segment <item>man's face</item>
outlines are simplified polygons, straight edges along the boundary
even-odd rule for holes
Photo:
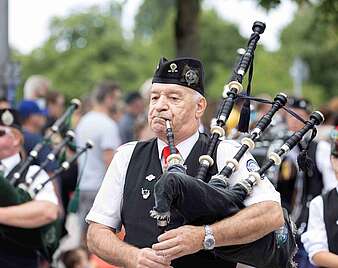
[[[45,125],[46,123],[46,117],[44,115],[38,114],[32,114],[29,120],[32,125],[37,132],[37,133],[41,131]]]
[[[142,98],[138,98],[140,99],[135,100],[133,104],[132,103],[133,109],[136,112],[134,113],[138,113],[135,115],[141,114],[143,113],[145,108],[144,107],[144,100]]]
[[[120,90],[116,90],[106,96],[105,102],[107,106],[108,108],[109,106],[109,109],[113,110],[116,104],[120,101],[121,96],[121,92]]]
[[[56,100],[55,104],[53,104],[54,107],[53,108],[55,117],[59,117],[64,113],[65,107],[65,100],[63,96],[58,96],[57,100]]]
[[[13,155],[16,153],[15,149],[17,146],[19,141],[17,139],[12,130],[12,128],[8,127],[0,126],[0,159],[3,159]]]
[[[287,125],[289,130],[293,132],[297,131],[305,125],[300,121],[289,114],[287,112],[286,119]],[[297,108],[292,108],[293,112],[294,111],[304,119],[307,120],[309,116],[307,112],[303,109]]]
[[[148,116],[148,122],[155,135],[166,141],[166,128],[165,119],[170,120],[175,136],[176,144],[187,138],[197,131],[199,124],[199,120],[203,114],[206,107],[206,102],[203,97],[198,100],[193,90],[186,87],[174,84],[166,84],[154,83],[151,90],[150,101]]]

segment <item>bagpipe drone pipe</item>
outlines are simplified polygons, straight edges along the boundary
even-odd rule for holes
[[[174,145],[174,136],[169,121],[167,121],[167,136],[171,154],[167,159],[169,166],[166,172],[159,178],[154,187],[155,206],[149,215],[156,219],[159,228],[164,232],[170,220],[171,211],[176,210],[185,218],[185,224],[199,225],[210,224],[233,215],[244,208],[243,200],[250,194],[254,186],[259,183],[266,170],[272,166],[280,163],[281,157],[293,148],[304,136],[310,130],[315,131],[315,126],[321,123],[325,118],[318,112],[313,112],[309,120],[305,121],[284,106],[287,101],[286,94],[278,94],[272,102],[247,96],[246,98],[272,104],[270,111],[262,117],[248,137],[241,140],[242,145],[234,157],[226,162],[225,167],[207,182],[206,175],[208,170],[214,163],[212,156],[219,140],[224,134],[223,127],[231,111],[235,101],[239,97],[244,98],[238,94],[242,88],[241,82],[245,73],[252,61],[254,49],[259,38],[259,34],[264,31],[265,25],[256,21],[253,27],[254,32],[250,38],[247,50],[240,60],[231,81],[225,88],[224,100],[222,104],[216,120],[217,124],[212,127],[207,155],[199,156],[200,168],[196,178],[186,174],[186,169],[183,165],[183,159],[176,152]],[[214,248],[214,254],[228,261],[243,263],[260,268],[294,267],[293,257],[297,249],[294,236],[295,232],[294,226],[284,209],[284,217],[285,223],[283,227],[251,243],[239,245]],[[305,124],[303,128],[293,134],[276,153],[271,154],[268,161],[256,172],[251,172],[249,178],[244,178],[231,187],[229,185],[229,179],[238,167],[239,161],[246,151],[253,149],[255,145],[255,141],[267,127],[270,123],[274,114],[282,108],[289,112]]]
[[[61,163],[60,167],[54,171],[47,181],[40,185],[32,185],[38,175],[50,161],[53,161],[64,148],[74,137],[74,133],[69,129],[66,135],[62,142],[55,147],[40,166],[40,167],[33,175],[28,178],[26,176],[28,169],[43,147],[51,138],[54,134],[58,133],[60,129],[65,127],[65,123],[71,117],[73,113],[80,105],[80,101],[74,99],[71,104],[65,112],[54,124],[51,128],[51,132],[47,132],[42,141],[35,146],[26,159],[21,163],[5,177],[0,174],[0,207],[14,206],[32,201],[41,189],[50,181],[56,178],[61,172],[65,170],[82,154],[93,145],[89,142],[68,160]],[[20,228],[7,225],[0,225],[0,237],[4,240],[25,248],[33,249],[39,251],[47,260],[51,260],[52,256],[58,245],[60,229],[60,220],[59,219],[49,224],[36,228]]]

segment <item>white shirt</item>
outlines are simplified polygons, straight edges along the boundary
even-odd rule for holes
[[[34,200],[47,201],[54,203],[56,205],[58,205],[58,199],[55,193],[54,188],[54,187],[51,181],[45,185],[45,187],[35,196]],[[10,172],[21,160],[20,155],[16,154],[12,156],[1,160],[1,163],[4,169],[4,175],[7,176]],[[38,174],[38,175],[31,186],[31,190],[32,189],[48,180],[49,178],[48,174],[43,170]],[[36,165],[31,165],[28,170],[28,171],[26,175],[26,180],[30,177],[31,177],[38,171],[40,167]]]
[[[308,227],[306,232],[302,234],[301,239],[305,249],[309,255],[310,262],[315,265],[313,262],[313,256],[317,253],[323,251],[329,252],[328,242],[324,219],[324,212],[323,199],[321,195],[313,199],[310,203],[309,212]],[[336,187],[337,193],[338,191],[338,187]]]
[[[83,172],[79,186],[81,191],[98,191],[106,171],[106,167],[104,162],[103,155],[103,150],[116,150],[121,143],[117,124],[107,115],[101,112],[91,111],[82,117],[76,129],[76,144],[84,147],[89,138],[94,143],[94,147],[83,156],[79,158],[79,170]]]
[[[322,193],[325,193],[337,186],[337,182],[335,174],[330,160],[331,150],[331,146],[329,142],[322,140],[318,142],[316,153],[316,163],[318,170],[322,173],[323,181],[323,188]]]
[[[130,159],[137,142],[130,142],[118,148],[104,178],[103,182],[94,202],[93,206],[86,218],[86,222],[96,222],[118,230],[121,228],[121,212],[125,179]],[[268,179],[262,179],[254,188],[250,196],[244,202],[245,206],[264,201],[271,200],[280,203],[280,196]],[[221,141],[217,150],[217,165],[219,169],[224,168],[226,159],[232,159],[240,147],[239,143],[232,141]],[[253,160],[252,155],[248,153],[244,155],[239,164],[239,169],[231,176],[230,185],[234,184],[239,180],[248,177],[249,173],[247,167],[251,168]],[[198,139],[200,133],[196,132],[194,135],[177,145],[176,147],[185,161],[194,145]],[[159,158],[161,160],[162,151],[166,144],[162,141],[157,139]]]

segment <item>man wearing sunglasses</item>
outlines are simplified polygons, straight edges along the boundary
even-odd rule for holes
[[[52,184],[48,183],[44,189],[35,196],[34,200],[19,205],[3,207],[0,203],[0,225],[6,225],[14,227],[31,229],[45,225],[57,219],[58,213],[58,201]],[[24,141],[19,122],[17,112],[12,109],[0,109],[0,175],[8,180],[23,161],[23,151],[22,147]],[[38,255],[36,251],[19,246],[13,243],[11,239],[6,237],[0,236],[0,267],[5,268],[15,268],[19,267],[38,268]],[[37,177],[32,186],[33,187],[47,180],[49,175],[43,170]],[[26,180],[34,174],[39,168],[39,166],[30,166],[25,176]],[[1,196],[7,193],[0,192]]]

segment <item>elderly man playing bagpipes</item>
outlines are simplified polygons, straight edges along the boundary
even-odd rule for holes
[[[37,250],[23,245],[17,242],[15,237],[4,235],[16,230],[22,230],[26,233],[33,234],[26,237],[28,244],[33,242],[28,239],[34,238],[33,229],[46,225],[56,220],[58,216],[58,200],[51,181],[36,195],[34,199],[24,203],[9,205],[11,200],[7,195],[11,194],[4,185],[6,178],[11,178],[22,163],[22,154],[23,138],[17,112],[12,109],[2,109],[0,112],[0,172],[1,180],[0,225],[0,267],[5,268],[17,268],[21,267],[34,268],[38,267],[38,254]],[[41,171],[34,182],[33,187],[43,183],[49,178],[45,171]],[[40,167],[32,165],[22,174],[22,178],[30,178]]]
[[[240,90],[243,77],[250,65],[250,75],[254,50],[260,35],[265,29],[264,23],[256,22],[253,28],[254,32],[250,38],[247,51],[241,59],[225,92],[224,99],[210,138],[198,132],[199,123],[206,107],[203,83],[203,66],[199,60],[190,58],[181,58],[168,61],[162,57],[154,74],[148,116],[149,124],[156,135],[154,139],[144,142],[131,142],[120,147],[112,160],[87,220],[90,224],[88,234],[88,245],[90,250],[111,264],[126,267],[235,267],[237,261],[258,267],[293,267],[292,258],[296,249],[292,224],[280,204],[280,196],[263,173],[270,167],[281,162],[281,157],[296,145],[307,132],[323,121],[322,115],[315,111],[307,121],[301,119],[305,126],[288,139],[278,152],[273,153],[260,169],[248,150],[254,148],[254,140],[258,138],[271,121],[272,117],[287,102],[285,94],[278,94],[273,102],[263,101],[272,105],[271,109],[259,122],[249,137],[242,140],[242,145],[235,142],[220,139],[224,134],[223,128]],[[115,233],[120,230],[122,224],[127,234],[124,241],[120,241]]]

